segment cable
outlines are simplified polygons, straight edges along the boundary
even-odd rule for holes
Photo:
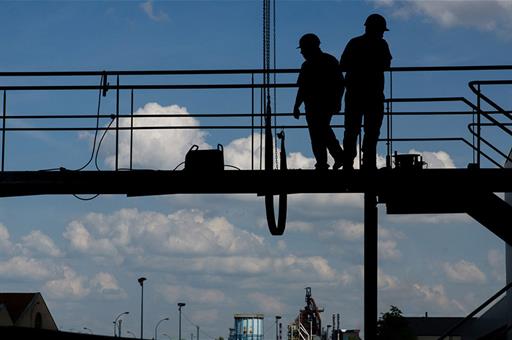
[[[179,167],[185,163],[185,161],[184,161],[180,163],[171,171],[176,171],[178,168]]]
[[[227,167],[234,168],[238,170],[241,170],[239,167],[231,165],[226,164],[223,166]]]
[[[115,115],[111,115],[111,120],[107,127],[104,131],[101,138],[100,139],[97,149],[96,148],[95,163],[96,168],[98,171],[102,171],[101,170],[98,165],[98,157],[100,150],[102,142],[105,136],[112,124],[116,119]]]
[[[190,320],[186,314],[182,312],[183,317],[184,315],[185,320],[189,322],[192,326],[197,327],[199,327],[199,332],[207,336],[207,338],[215,340],[216,338],[212,336],[204,331],[203,331],[201,327]]]
[[[83,198],[79,196],[76,194],[72,194],[74,197],[80,200],[85,201],[90,201],[98,197],[99,196],[101,195],[99,194],[95,194],[91,197],[87,198]]]
[[[92,150],[91,155],[87,163],[78,169],[74,170],[76,171],[80,171],[86,168],[91,162],[93,160],[96,148],[96,142],[98,133],[99,125],[100,114],[101,102],[102,88],[104,76],[106,75],[102,75],[100,79],[100,87],[98,91],[98,102],[97,107],[96,124],[96,128],[94,137]]]

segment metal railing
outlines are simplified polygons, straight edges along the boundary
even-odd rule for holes
[[[179,129],[230,130],[251,130],[251,169],[257,169],[255,162],[256,134],[258,130],[263,134],[263,99],[256,92],[269,87],[277,89],[293,89],[297,85],[292,81],[266,85],[255,78],[264,76],[265,71],[254,69],[240,69],[238,70],[173,70],[151,71],[90,71],[68,72],[0,72],[0,79],[4,85],[0,86],[0,90],[3,94],[1,140],[1,171],[5,171],[8,159],[6,147],[9,136],[15,133],[36,131],[40,132],[79,131],[107,132],[112,131],[115,135],[115,170],[119,170],[119,135],[121,131],[130,131],[130,159],[129,170],[133,169],[133,132],[139,130],[175,130]],[[428,67],[395,67],[388,72],[389,80],[385,132],[380,140],[386,143],[386,155],[390,158],[393,152],[393,143],[416,142],[457,142],[469,148],[473,155],[473,163],[480,167],[482,157],[494,166],[501,167],[504,162],[495,159],[496,154],[506,160],[508,156],[482,134],[482,128],[496,127],[505,134],[512,135],[511,125],[512,114],[482,93],[481,86],[494,85],[512,85],[512,80],[473,81],[468,84],[476,96],[476,105],[463,96],[451,97],[424,97],[394,98],[393,93],[397,91],[394,78],[397,74],[410,73],[494,71],[512,71],[512,65],[495,65],[491,66]],[[250,95],[249,112],[215,114],[211,113],[171,114],[134,114],[134,96],[140,92],[161,90],[168,91],[229,91],[234,90],[249,91]],[[97,114],[12,114],[9,99],[12,93],[35,92],[69,92],[96,91],[104,97],[110,90],[115,92],[115,114],[101,114],[98,108]],[[473,121],[467,124],[470,134],[469,138],[461,135],[416,137],[396,136],[394,126],[396,118],[406,116],[451,116],[473,116]],[[220,120],[221,124],[166,126],[134,126],[134,119],[157,118],[176,118],[184,116]],[[467,107],[469,111],[395,111],[393,105],[406,104],[450,103],[459,102]],[[110,124],[106,126],[88,126],[67,124],[68,120],[74,121],[88,119],[96,119],[110,118]],[[190,83],[189,77],[198,76],[219,78],[228,76],[242,79],[242,81],[205,81],[201,83]],[[54,122],[59,119],[59,124],[48,123],[43,126],[12,126],[8,123],[17,120],[26,120]],[[287,122],[273,125],[274,132],[277,129],[306,129],[304,125]],[[121,94],[127,92],[130,97],[130,113],[121,113]],[[284,76],[296,75],[298,69],[280,69],[268,71],[273,74]],[[273,117],[278,117],[286,120],[293,115],[285,111],[272,113]],[[167,78],[163,81],[158,77],[170,77],[187,78],[180,83],[170,82]],[[241,124],[225,123],[234,118],[247,119],[248,123]],[[99,84],[84,84],[83,79],[96,79],[101,78]],[[122,118],[130,120],[130,126],[119,126]],[[493,108],[487,111],[482,108],[481,100]],[[497,116],[507,118],[504,122],[497,119]],[[81,84],[74,83],[75,78],[81,79]],[[20,79],[25,79],[26,84],[19,85]],[[335,124],[334,128],[343,128],[342,124]],[[114,80],[116,84],[109,84],[109,78]],[[484,145],[493,155],[483,150]],[[133,78],[139,80],[135,84]],[[482,117],[487,121],[482,123]]]

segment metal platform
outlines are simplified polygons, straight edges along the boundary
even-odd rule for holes
[[[118,171],[10,171],[0,172],[0,197],[8,197],[34,195],[99,194],[115,194],[131,196],[180,194],[250,194],[339,193],[363,193],[370,190],[378,195],[385,195],[409,192],[424,195],[434,191],[455,193],[486,192],[512,192],[512,169],[426,169],[414,171],[403,171],[395,169],[380,169],[373,173],[358,170],[348,173],[343,171],[289,170],[275,170],[269,171],[261,170],[230,170],[219,172],[201,172],[146,170]]]

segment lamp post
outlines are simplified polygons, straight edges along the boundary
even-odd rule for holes
[[[278,322],[282,317],[277,315],[275,316],[275,320],[276,336],[276,340],[281,340],[279,339],[278,326]]]
[[[116,329],[118,320],[122,315],[126,315],[130,313],[128,312],[125,312],[121,313],[117,316],[113,322],[114,326],[114,337],[118,336],[117,335]],[[121,332],[119,332],[119,336],[121,336]]]
[[[181,313],[182,307],[183,307],[187,304],[185,303],[181,302],[177,304],[179,308],[178,307],[179,313],[179,336],[178,340],[182,340],[181,337]]]
[[[157,330],[160,323],[164,321],[169,320],[169,317],[165,317],[167,318],[162,319],[159,321],[158,322],[155,327],[154,336],[154,340],[157,340]]]
[[[143,339],[143,299],[144,293],[143,295],[144,290],[143,287],[144,287],[143,283],[147,280],[145,277],[140,277],[138,280],[139,283],[141,287],[141,320],[140,335],[140,339]]]

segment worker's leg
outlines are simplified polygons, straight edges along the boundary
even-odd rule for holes
[[[332,115],[327,113],[324,128],[325,144],[327,149],[335,161],[335,165],[337,162],[341,166],[343,159],[344,155],[343,154],[343,150],[331,126]]]
[[[306,113],[306,118],[311,141],[312,149],[314,155],[316,160],[315,169],[327,169],[329,166],[327,162],[327,151],[325,139],[325,123],[321,121],[326,121],[317,113]]]
[[[380,134],[380,129],[382,124],[383,118],[383,105],[378,105],[378,102],[372,109],[371,111],[365,112],[364,117],[364,128],[365,132],[363,142],[363,166],[368,169],[376,169],[377,145]]]
[[[353,169],[353,163],[357,153],[357,138],[360,132],[362,120],[362,116],[361,109],[357,105],[357,100],[347,93],[345,100],[345,127],[343,143],[344,153],[344,169]]]

